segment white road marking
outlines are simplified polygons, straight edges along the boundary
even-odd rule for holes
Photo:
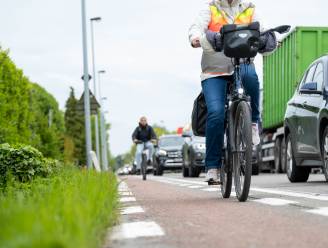
[[[219,191],[219,188],[206,188],[204,189],[200,189],[203,191],[211,192],[215,192]]]
[[[323,201],[328,201],[328,195],[318,194],[305,193],[301,193],[297,192],[280,190],[269,188],[264,188],[252,187],[251,186],[250,191],[264,193],[272,194],[276,195],[293,197],[298,198],[302,198],[314,200]],[[205,182],[195,181],[191,180],[187,180],[172,178],[164,178],[167,180],[183,183],[186,183],[200,185],[207,185],[207,183]]]
[[[250,190],[252,191],[266,193],[280,195],[293,197],[300,198],[304,198],[314,200],[324,201],[328,201],[328,195],[319,195],[307,193],[301,193],[289,191],[285,191],[273,189],[259,188],[251,188]]]
[[[265,198],[261,199],[253,200],[253,202],[256,202],[268,205],[275,206],[282,206],[291,204],[295,204],[299,202],[292,201],[276,198]]]
[[[154,222],[134,222],[130,223],[124,223],[113,230],[112,240],[133,239],[141,237],[148,237],[161,236],[165,235],[164,232],[160,226]]]
[[[318,215],[321,215],[327,217],[328,217],[328,207],[322,207],[324,208],[320,208],[311,210],[308,210],[305,212],[314,214]]]
[[[121,198],[120,199],[121,204],[122,203],[131,202],[135,202],[136,200],[136,198],[134,197],[123,197]]]
[[[140,206],[130,206],[132,207],[127,207],[123,209],[122,208],[121,214],[124,215],[132,214],[143,213],[145,212],[143,208]]]
[[[178,186],[183,187],[192,186],[189,184],[178,184]]]
[[[193,186],[188,186],[188,188],[194,189],[198,189],[203,188],[203,186],[197,185],[191,185]]]
[[[122,196],[131,196],[134,194],[132,192],[128,191],[122,191],[124,192],[120,192],[118,193]]]

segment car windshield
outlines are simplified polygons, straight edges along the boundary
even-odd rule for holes
[[[175,146],[182,146],[184,142],[184,139],[182,137],[178,137],[178,136],[176,137],[168,137],[160,139],[159,144],[160,147]]]

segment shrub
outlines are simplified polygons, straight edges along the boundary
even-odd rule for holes
[[[60,165],[57,161],[49,159],[44,158],[41,152],[34,148],[30,146],[22,145],[11,146],[8,144],[2,144],[0,147],[0,185],[5,186],[9,178],[13,178],[15,180],[19,182],[30,182],[33,178],[38,177],[47,177],[53,174]]]

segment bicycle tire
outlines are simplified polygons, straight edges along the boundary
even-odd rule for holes
[[[146,180],[147,176],[146,177],[147,171],[147,160],[146,155],[143,154],[142,157],[141,172],[142,170],[142,179],[145,180]]]
[[[252,171],[252,130],[251,113],[249,104],[245,101],[241,101],[238,105],[235,117],[234,138],[234,145],[235,149],[233,159],[233,168],[235,188],[237,197],[240,202],[246,201],[248,197],[250,188]]]
[[[231,161],[232,157],[231,150],[228,139],[229,137],[230,136],[226,135],[227,140],[227,144],[224,150],[224,156],[220,174],[221,188],[221,193],[223,198],[230,198],[232,186],[232,163]],[[228,126],[232,127],[232,126],[229,119],[229,123]]]

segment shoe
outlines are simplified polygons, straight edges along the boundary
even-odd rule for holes
[[[259,133],[258,124],[254,123],[252,125],[252,142],[254,146],[256,146],[260,144],[260,138]]]
[[[207,171],[206,178],[205,182],[208,182],[209,185],[213,185],[220,184],[220,169],[210,169]]]

